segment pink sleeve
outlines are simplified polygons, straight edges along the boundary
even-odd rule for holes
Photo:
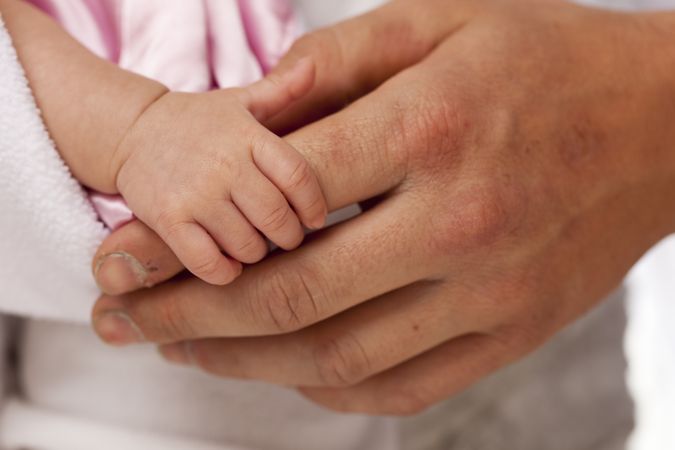
[[[238,0],[241,13],[251,47],[257,58],[265,74],[274,67],[302,31],[300,22],[289,0]]]
[[[131,221],[134,217],[123,198],[117,195],[109,195],[96,192],[90,192],[89,198],[97,213],[108,229],[114,230]]]
[[[210,37],[210,60],[218,86],[223,87],[240,86],[256,81],[276,65],[279,60],[302,31],[299,20],[289,0],[238,0],[234,2],[224,2],[220,0],[206,0]],[[232,14],[232,9],[236,9],[237,14]],[[238,68],[233,71],[233,66]]]

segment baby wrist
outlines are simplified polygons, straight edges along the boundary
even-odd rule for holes
[[[124,164],[128,159],[134,147],[129,144],[131,134],[136,132],[136,126],[147,111],[161,99],[170,92],[168,88],[161,83],[144,78],[145,86],[139,86],[135,89],[141,90],[135,94],[129,94],[133,101],[125,105],[125,120],[120,125],[118,135],[115,140],[115,144],[107,153],[105,158],[107,171],[105,178],[112,192],[119,193],[118,180],[119,174]]]

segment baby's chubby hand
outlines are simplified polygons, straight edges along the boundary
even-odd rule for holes
[[[198,94],[166,93],[148,107],[124,136],[111,161],[111,169],[117,188],[137,217],[155,230],[193,274],[212,284],[227,284],[237,277],[242,269],[241,263],[254,263],[265,257],[268,247],[260,232],[281,248],[288,250],[298,247],[304,236],[302,225],[315,229],[324,226],[327,208],[318,180],[309,164],[294,148],[259,123],[274,116],[310,90],[314,80],[314,64],[305,58],[283,75],[271,76],[245,88],[221,90]]]

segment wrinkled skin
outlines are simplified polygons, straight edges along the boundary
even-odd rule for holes
[[[317,65],[317,86],[308,98],[270,126],[280,129],[294,128],[307,111],[336,112],[290,134],[287,141],[305,155],[317,174],[331,210],[358,201],[370,200],[365,214],[317,234],[297,251],[275,255],[249,268],[231,285],[216,288],[191,277],[160,284],[182,268],[154,234],[137,221],[119,230],[104,243],[96,256],[97,278],[105,292],[118,295],[145,285],[159,285],[122,296],[102,296],[93,313],[94,327],[105,341],[121,345],[143,340],[158,343],[165,357],[225,377],[252,378],[296,387],[309,398],[334,410],[380,414],[413,414],[449,396],[536,348],[563,326],[583,314],[620,283],[626,272],[655,242],[675,229],[673,127],[668,123],[675,110],[669,14],[617,14],[552,1],[400,0],[368,15],[307,36],[294,47],[279,72],[301,56],[312,55]],[[128,278],[113,277],[105,254],[124,250],[155,270]]]

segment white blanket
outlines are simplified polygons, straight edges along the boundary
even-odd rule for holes
[[[91,275],[90,266],[93,253],[107,232],[98,220],[81,187],[72,177],[57,153],[44,127],[9,36],[4,27],[0,26],[0,312],[43,318],[82,321],[88,320],[91,307],[98,291]]]

